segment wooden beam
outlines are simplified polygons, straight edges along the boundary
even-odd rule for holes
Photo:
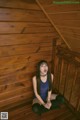
[[[59,30],[54,23],[50,18],[49,16],[44,9],[38,0],[36,0],[37,3],[40,7],[50,22],[55,29],[56,31],[64,41],[70,50],[71,50],[71,48],[64,38],[60,31]]]

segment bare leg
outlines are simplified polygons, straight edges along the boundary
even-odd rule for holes
[[[51,100],[55,100],[58,95],[59,94],[51,94],[51,99],[50,97]]]
[[[32,104],[32,105],[36,103],[37,103],[41,105],[41,104],[37,98],[34,98]]]

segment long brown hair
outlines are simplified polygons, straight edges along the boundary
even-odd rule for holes
[[[46,60],[42,60],[38,63],[37,68],[36,76],[37,82],[37,90],[39,95],[40,93],[40,68],[41,64],[46,63],[48,67],[47,78],[47,79],[49,83],[49,91],[52,90],[52,86],[51,73],[49,69],[49,68],[48,64]]]

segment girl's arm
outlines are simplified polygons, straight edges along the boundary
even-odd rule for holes
[[[48,92],[48,95],[47,102],[51,102],[50,101],[52,90]],[[53,74],[51,74],[51,79],[53,84]]]
[[[33,80],[33,87],[35,95],[42,105],[45,105],[45,103],[40,96],[37,91],[37,83],[36,76],[34,76],[32,80]]]

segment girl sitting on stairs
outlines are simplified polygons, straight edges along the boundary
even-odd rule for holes
[[[54,76],[53,75],[50,71],[49,68],[47,61],[43,60],[42,60],[38,63],[37,67],[37,71],[36,76],[35,75],[32,79],[33,85],[34,94],[34,98],[32,104],[32,109],[35,113],[40,114],[44,112],[45,111],[50,110],[48,109],[52,109],[57,106],[58,108],[59,106],[59,101],[56,101],[56,98],[57,100],[59,95],[55,94],[52,94],[52,88]]]

